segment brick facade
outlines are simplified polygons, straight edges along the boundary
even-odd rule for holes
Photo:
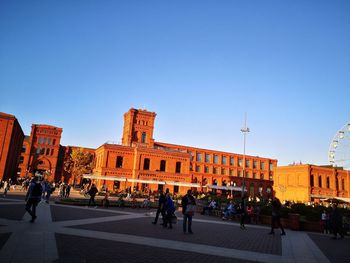
[[[14,180],[17,176],[17,169],[23,141],[24,139],[24,134],[15,116],[8,114],[0,112],[0,180],[12,178]]]
[[[190,187],[183,184],[198,184],[197,191],[210,191],[207,185],[228,186],[232,182],[233,186],[241,187],[243,180],[243,156],[238,154],[165,143],[155,141],[153,137],[154,124],[156,113],[145,110],[130,109],[124,116],[124,125],[122,141],[122,145],[114,144],[105,144],[96,149],[96,163],[94,174],[119,178],[122,180],[113,182],[108,180],[96,183],[107,185],[109,189],[122,190],[129,187],[141,190],[147,188],[152,191],[165,187],[176,193],[184,194]],[[246,188],[250,196],[268,196],[272,193],[273,177],[273,169],[277,164],[277,160],[266,158],[250,156],[246,156],[245,179]]]
[[[282,200],[286,200],[305,203],[308,202],[318,202],[322,199],[337,197],[350,198],[350,174],[348,170],[344,170],[340,168],[336,168],[331,166],[321,166],[307,164],[303,165],[294,165],[277,167],[275,168],[274,189],[276,193],[276,196]]]
[[[56,180],[61,176],[56,172],[59,170],[57,166],[58,158],[60,150],[60,144],[62,129],[54,126],[49,125],[45,125],[33,124],[32,126],[31,135],[26,137],[23,143],[23,148],[21,158],[21,162],[19,166],[21,171],[20,176],[23,177],[37,173],[41,174],[48,178],[51,181]]]

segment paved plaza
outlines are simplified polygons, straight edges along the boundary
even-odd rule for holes
[[[350,254],[350,238],[346,236],[345,240],[331,240],[330,236],[314,233],[287,230],[287,236],[271,235],[267,235],[270,229],[266,226],[252,225],[247,225],[247,230],[241,230],[236,222],[228,221],[223,221],[216,217],[204,216],[196,214],[193,221],[193,235],[182,233],[182,215],[177,212],[178,222],[173,229],[165,229],[160,225],[151,224],[154,218],[154,210],[121,208],[92,208],[62,205],[42,202],[38,205],[37,211],[38,219],[33,223],[29,223],[30,217],[24,210],[24,193],[12,192],[6,198],[0,197],[0,262],[151,262],[272,262],[318,262],[349,262]]]

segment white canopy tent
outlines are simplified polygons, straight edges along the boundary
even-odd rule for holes
[[[102,176],[90,174],[85,174],[81,177],[88,179],[92,179],[105,180],[116,181],[120,181],[124,182],[128,179],[120,177],[106,176]]]
[[[201,187],[200,184],[196,183],[183,182],[165,181],[149,180],[139,179],[127,178],[110,176],[106,176],[90,174],[85,174],[84,173],[83,178],[89,179],[104,180],[128,182],[140,183],[155,184],[168,185],[172,185],[188,187]]]
[[[225,190],[242,192],[242,187],[232,186],[227,186],[211,185],[207,185],[205,186],[212,189]],[[246,193],[247,191],[246,186],[244,190]]]
[[[169,185],[181,186],[190,187],[201,187],[200,184],[196,183],[180,182],[166,181],[166,184]]]
[[[150,180],[136,179],[131,179],[127,178],[127,181],[130,182],[142,183],[153,184],[160,184],[164,185],[166,183],[163,181]]]

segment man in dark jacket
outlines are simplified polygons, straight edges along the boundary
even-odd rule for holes
[[[340,211],[337,206],[337,204],[333,204],[332,207],[332,211],[330,217],[330,221],[333,232],[334,237],[331,239],[337,239],[337,234],[339,234],[341,239],[345,238],[344,237],[343,229],[342,225],[343,225],[342,219],[342,215]]]
[[[188,226],[188,233],[193,234],[192,229],[192,217],[194,214],[194,212],[192,211],[187,211],[189,210],[188,207],[190,205],[195,206],[196,204],[195,198],[193,197],[191,189],[190,188],[187,192],[187,193],[182,199],[182,203],[181,201],[182,206],[183,222],[183,232],[186,233],[187,227]],[[188,221],[188,225],[187,224]]]
[[[33,223],[37,217],[36,214],[36,208],[41,199],[43,189],[42,188],[41,184],[38,179],[37,177],[33,177],[32,181],[31,182],[25,198],[26,204],[25,208],[27,212],[31,215],[32,219],[31,218],[30,222]]]
[[[280,221],[280,214],[281,206],[282,206],[280,201],[278,198],[274,197],[272,203],[272,216],[271,227],[271,231],[268,233],[273,235],[274,233],[274,228],[276,224],[277,228],[280,227],[281,231],[281,235],[286,235],[286,234],[282,225]]]
[[[88,195],[89,193],[90,197],[88,205],[89,206],[93,203],[94,206],[96,206],[95,199],[95,197],[98,191],[95,185],[96,184],[92,184],[92,185],[89,191],[88,190]]]
[[[166,199],[164,194],[162,190],[159,190],[159,195],[158,206],[155,219],[154,220],[152,223],[153,224],[157,224],[158,218],[160,213],[162,214],[163,222],[164,225],[165,211],[165,203]]]

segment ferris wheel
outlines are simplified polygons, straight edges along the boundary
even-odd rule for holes
[[[345,169],[350,169],[350,123],[349,123],[345,125],[335,134],[330,144],[328,155],[328,159],[331,164],[335,167],[342,167]]]

